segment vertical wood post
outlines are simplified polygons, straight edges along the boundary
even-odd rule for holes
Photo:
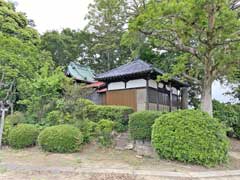
[[[170,82],[169,87],[170,87],[169,94],[169,112],[173,111],[172,110],[172,87]]]
[[[182,88],[181,89],[181,108],[183,109],[187,109],[188,107],[188,88],[184,87]]]
[[[177,109],[181,109],[180,100],[180,98],[179,89],[176,90],[178,90],[177,97]]]
[[[146,83],[146,110],[149,110],[149,78],[147,78]]]

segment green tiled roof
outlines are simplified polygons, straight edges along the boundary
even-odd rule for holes
[[[72,77],[77,80],[85,82],[93,82],[95,81],[94,78],[95,77],[94,72],[89,66],[85,66],[80,64],[76,62],[70,62],[70,63],[67,68],[67,75]]]

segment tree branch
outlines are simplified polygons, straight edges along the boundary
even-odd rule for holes
[[[181,74],[183,75],[183,77],[195,83],[196,84],[200,85],[201,83],[201,81],[196,78],[193,77],[188,75],[185,73]]]

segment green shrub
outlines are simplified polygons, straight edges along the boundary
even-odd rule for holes
[[[38,142],[40,146],[41,146],[43,150],[51,152],[68,153],[78,151],[83,141],[83,137],[81,132],[76,127],[69,125],[58,125],[56,126],[48,127],[43,130],[40,134],[38,138]]]
[[[8,141],[8,137],[10,132],[13,127],[11,123],[9,121],[5,121],[4,126],[4,128],[2,138],[2,144],[4,145],[8,145],[9,144]]]
[[[94,137],[96,132],[96,128],[97,124],[96,123],[89,120],[81,120],[79,121],[75,121],[77,122],[73,125],[76,127],[82,132],[83,138],[83,142],[86,143],[90,142],[91,138]]]
[[[228,159],[228,152],[229,144],[228,140],[226,136],[226,130],[218,120],[210,117],[208,114],[197,110],[183,110],[165,114],[159,117],[155,122],[153,126],[152,133],[152,142],[153,146],[160,157],[168,159],[175,160],[208,166],[214,166],[226,162]]]
[[[18,125],[16,124],[24,123],[25,122],[25,118],[23,113],[17,111],[15,112],[11,115],[8,115],[6,118],[6,122],[8,122],[13,126]]]
[[[77,104],[80,106],[87,107],[85,106],[95,105],[95,103],[88,99],[79,98],[77,101]]]
[[[162,113],[158,111],[142,111],[140,112],[136,112],[130,115],[129,118],[129,132],[132,139],[137,140],[150,140],[151,138],[152,125],[154,124],[155,119],[159,117]]]
[[[97,125],[96,130],[98,136],[98,140],[101,145],[104,146],[108,146],[112,144],[112,136],[111,134],[113,130],[114,126],[114,122],[110,120],[104,119],[103,119],[99,121]]]
[[[213,116],[218,119],[220,120],[220,122],[224,124],[228,129],[228,134],[230,137],[233,136],[240,138],[240,105],[234,105],[221,103],[215,100],[213,100]]]
[[[86,108],[87,118],[92,120],[95,122],[97,122],[102,119],[110,119],[113,121],[121,123],[124,125],[127,125],[128,123],[129,114],[133,113],[133,109],[129,107],[121,106],[111,106],[93,105],[91,105]]]
[[[121,133],[122,132],[126,132],[128,128],[128,126],[126,125],[121,124],[123,123],[118,122],[114,122],[114,127],[113,128],[116,132]]]
[[[59,111],[55,110],[50,112],[47,114],[45,125],[46,124],[49,126],[57,125],[58,124],[62,124],[64,120],[63,113]]]
[[[20,124],[15,127],[12,128],[9,133],[8,138],[8,142],[11,147],[18,149],[35,145],[36,143],[37,138],[39,133],[37,128],[33,125],[27,124]]]

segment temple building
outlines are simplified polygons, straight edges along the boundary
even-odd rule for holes
[[[102,89],[98,89],[99,94],[101,94],[101,100],[102,104],[109,105],[121,105],[128,106],[132,107],[135,111],[148,110],[171,111],[178,109],[183,109],[188,107],[187,98],[187,90],[188,84],[181,82],[178,78],[173,78],[167,81],[156,81],[157,77],[164,74],[161,70],[139,59],[137,59],[129,63],[116,68],[104,73],[95,76],[95,80],[106,83],[105,84]]]

